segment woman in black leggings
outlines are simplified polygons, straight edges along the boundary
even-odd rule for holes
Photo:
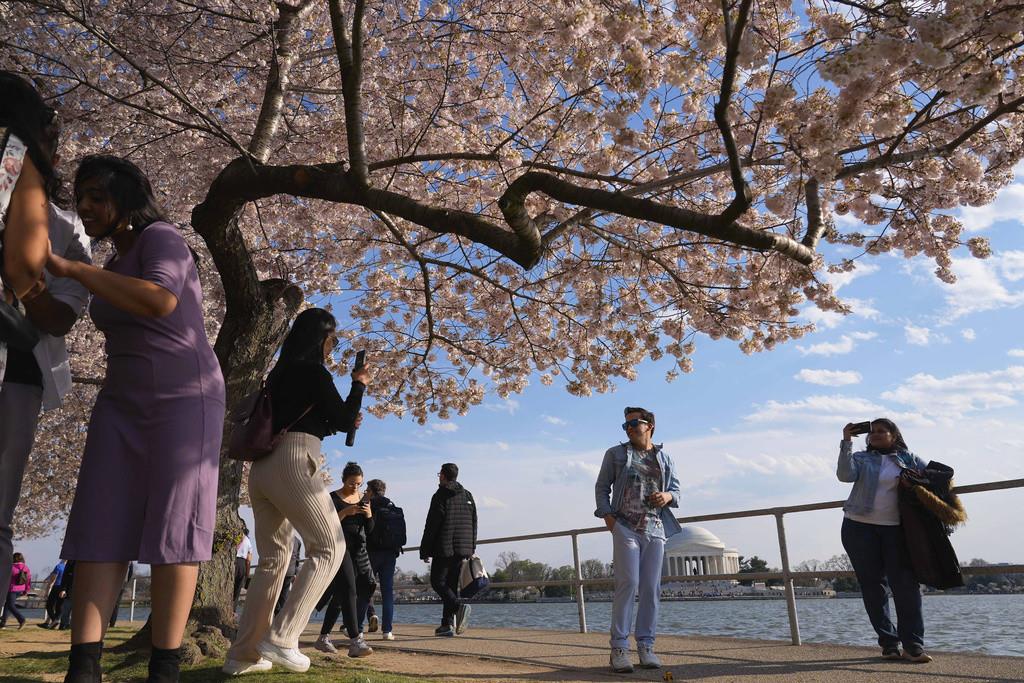
[[[321,634],[314,646],[319,650],[333,654],[338,650],[331,641],[330,635],[340,612],[349,641],[348,657],[363,657],[373,653],[372,648],[366,643],[358,629],[357,602],[361,597],[365,602],[372,593],[375,587],[366,544],[366,534],[372,531],[374,522],[369,502],[361,496],[360,491],[363,481],[363,472],[358,464],[350,461],[343,470],[342,487],[330,494],[339,515],[346,542],[346,549],[342,563],[331,585],[317,605],[317,610],[326,608]]]

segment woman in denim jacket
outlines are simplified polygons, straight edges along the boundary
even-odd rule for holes
[[[612,612],[610,665],[615,672],[633,672],[628,647],[629,630],[636,610],[635,637],[641,668],[660,668],[660,663],[653,650],[657,621],[665,540],[682,529],[669,508],[678,507],[679,485],[671,458],[652,439],[655,426],[654,414],[642,408],[626,407],[624,428],[630,442],[610,448],[605,454],[595,487],[596,501],[595,516],[603,518],[613,537],[613,558],[615,570],[615,588]],[[634,599],[639,589],[639,597],[634,608]]]
[[[840,482],[853,482],[853,488],[844,506],[844,519],[841,532],[843,545],[852,563],[861,589],[864,604],[885,659],[905,658],[919,664],[932,660],[923,650],[924,627],[920,589],[911,566],[900,520],[897,491],[902,470],[908,468],[924,468],[925,463],[910,452],[897,426],[890,420],[882,418],[871,422],[865,451],[852,452],[853,423],[844,427],[836,474]],[[897,614],[897,628],[891,622],[886,584],[892,592]],[[899,647],[901,642],[904,649],[902,656]]]

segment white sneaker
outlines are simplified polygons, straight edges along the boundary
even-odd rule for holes
[[[337,653],[337,649],[332,642],[329,635],[322,635],[314,642],[314,648],[320,651],[333,654],[333,653]]]
[[[285,648],[263,641],[256,647],[261,656],[273,663],[277,664],[290,671],[298,673],[303,673],[309,669],[310,663],[310,658],[300,652],[298,648]]]
[[[350,639],[350,643],[348,652],[348,656],[353,658],[360,657],[364,657],[373,654],[373,650],[365,641],[361,634],[355,638]]]
[[[635,670],[631,661],[628,649],[624,648],[612,648],[610,656],[610,665],[613,671],[617,673],[631,673]]]
[[[653,651],[653,646],[649,645],[638,645],[638,652],[641,668],[654,669],[661,668],[661,663],[659,659]]]
[[[395,640],[395,638],[392,632],[383,632],[382,635],[382,639],[387,641],[391,641]]]
[[[226,659],[221,672],[234,676],[267,671],[271,670],[273,665],[271,661],[261,657],[257,662],[249,662],[230,659]]]

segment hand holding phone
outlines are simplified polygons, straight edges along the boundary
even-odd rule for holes
[[[361,350],[356,353],[355,363],[352,374],[354,381],[363,381],[356,377],[357,373],[361,375],[366,374],[361,372],[365,366],[366,350]],[[354,423],[346,437],[345,444],[348,448],[354,446],[355,440],[355,434],[357,426]]]

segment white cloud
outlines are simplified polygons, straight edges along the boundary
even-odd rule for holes
[[[508,505],[504,502],[497,498],[485,495],[483,495],[476,498],[479,508],[484,509],[498,510],[508,508]]]
[[[842,371],[803,369],[793,376],[795,379],[812,384],[827,386],[841,386],[861,383],[862,378],[859,372],[853,371]]]
[[[569,424],[566,420],[558,417],[545,414],[541,416],[543,420],[549,424],[559,426],[563,426]]]
[[[1024,358],[1024,347],[1019,349],[1012,349],[1007,352],[1007,356],[1018,358]]]
[[[505,412],[512,416],[519,410],[519,403],[516,399],[508,398],[496,403],[486,403],[482,406],[487,410],[495,412]]]
[[[847,315],[834,311],[824,311],[811,304],[800,311],[800,317],[810,322],[819,328],[832,329],[836,327],[846,319],[853,317],[876,320],[881,317],[880,311],[875,307],[873,300],[844,297],[842,302],[851,308],[851,312]]]
[[[961,258],[953,259],[952,269],[957,277],[957,282],[953,284],[940,283],[946,293],[946,302],[949,308],[947,317],[951,320],[973,313],[1004,308],[1014,308],[1024,305],[1024,287],[1014,285],[1024,279],[1024,251],[1005,251],[989,259]]]
[[[994,201],[987,205],[975,207],[963,207],[957,211],[957,215],[968,232],[974,232],[983,231],[989,228],[995,223],[1003,221],[1019,221],[1021,216],[1020,208],[1024,203],[1024,184],[1014,183],[1000,191]]]
[[[928,346],[930,343],[930,330],[926,327],[919,327],[911,324],[907,324],[904,329],[907,342],[912,345],[921,346]]]
[[[494,444],[499,450],[503,451],[507,451],[510,449],[510,445],[506,442],[502,441],[498,441]]]
[[[940,378],[922,372],[911,377],[895,390],[885,392],[880,396],[886,400],[898,402],[910,406],[920,413],[938,417],[957,418],[969,412],[1005,408],[1016,405],[1018,397],[1024,396],[1024,366],[1012,366],[1003,370],[963,373]]]
[[[848,354],[854,350],[857,341],[863,341],[875,338],[877,334],[873,332],[855,332],[848,335],[842,335],[838,341],[834,342],[823,342],[806,347],[798,345],[797,348],[803,355],[820,355],[827,356]]]
[[[458,425],[452,422],[440,422],[428,425],[427,431],[429,432],[452,433],[458,431]]]
[[[815,395],[789,402],[782,402],[771,400],[758,406],[757,410],[743,419],[752,422],[783,423],[798,422],[802,420],[821,421],[835,421],[840,418],[851,420],[856,416],[881,414],[885,410],[883,406],[866,399],[837,395]]]
[[[967,341],[974,341],[976,338],[976,333],[974,329],[970,328],[963,328],[960,333],[963,339]]]
[[[859,262],[854,270],[835,273],[827,273],[825,276],[825,281],[832,285],[833,289],[837,291],[846,286],[858,278],[872,274],[880,270],[880,266],[875,263],[869,262]]]
[[[833,467],[831,462],[820,457],[806,454],[779,456],[764,454],[756,456],[740,458],[730,454],[725,454],[725,461],[735,469],[742,471],[749,471],[759,475],[772,476],[783,475],[789,477],[812,478],[826,477],[832,475]]]
[[[580,483],[591,483],[595,481],[600,468],[600,464],[579,460],[570,460],[551,469],[543,480],[547,483],[576,485]]]

